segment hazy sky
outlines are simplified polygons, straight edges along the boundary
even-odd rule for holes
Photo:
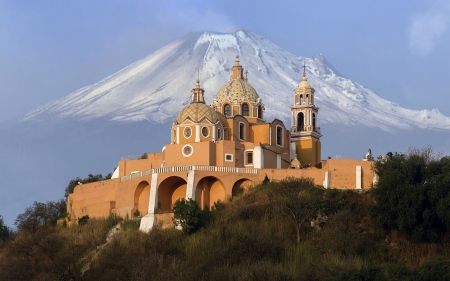
[[[450,1],[419,0],[411,1],[358,0],[350,1],[249,1],[245,0],[209,1],[86,1],[43,1],[0,0],[0,122],[11,118],[98,81],[190,32],[203,30],[227,31],[240,26],[265,37],[294,54],[302,56],[312,56],[322,53],[338,72],[371,89],[383,97],[411,109],[436,108],[450,117]]]

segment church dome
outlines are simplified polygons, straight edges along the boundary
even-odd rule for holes
[[[218,115],[211,106],[206,105],[204,99],[204,90],[200,86],[200,81],[197,79],[195,88],[191,90],[192,95],[191,96],[190,104],[184,107],[179,113],[176,119],[176,123],[179,124],[183,123],[184,121],[188,119],[195,123],[200,123],[206,119],[214,124],[219,120]]]
[[[183,123],[184,121],[188,119],[195,123],[201,123],[205,118],[209,121],[214,124],[219,120],[218,114],[214,110],[213,108],[203,103],[191,103],[183,108],[179,113],[175,121],[179,124]]]
[[[299,83],[298,88],[301,89],[311,89],[311,87],[309,83],[306,78],[307,77],[303,77],[302,81]]]
[[[246,81],[242,79],[232,79],[227,83],[223,86],[221,88],[218,92],[216,96],[216,100],[222,104],[225,100],[232,101],[236,100],[238,104],[239,103],[245,100],[252,102],[257,102],[259,97],[255,89]]]
[[[232,68],[232,72],[231,76],[230,81],[220,88],[215,98],[219,103],[223,103],[225,101],[230,101],[240,103],[246,100],[250,102],[257,102],[259,97],[255,89],[248,83],[248,79],[243,77],[243,69],[239,61],[239,56],[236,56],[235,64]]]

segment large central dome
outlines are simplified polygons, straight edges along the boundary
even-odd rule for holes
[[[236,56],[235,64],[232,68],[232,73],[230,79],[218,92],[215,98],[219,103],[223,103],[227,101],[234,103],[240,103],[244,101],[248,101],[254,103],[259,99],[259,97],[255,89],[248,83],[248,79],[243,77],[243,69],[239,62],[239,56]]]
[[[242,79],[232,79],[227,83],[223,86],[221,88],[218,92],[216,96],[216,100],[221,103],[227,100],[239,103],[246,100],[252,102],[256,102],[259,97],[255,89],[246,81]]]

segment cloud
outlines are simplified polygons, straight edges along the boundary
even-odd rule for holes
[[[432,52],[442,34],[446,31],[449,24],[450,10],[450,3],[446,1],[437,1],[429,10],[421,14],[413,16],[411,24],[409,28],[409,47],[411,52],[417,54],[426,55]]]

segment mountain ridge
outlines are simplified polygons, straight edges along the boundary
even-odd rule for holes
[[[249,83],[256,89],[266,106],[266,117],[283,119],[288,125],[289,117],[289,107],[292,103],[293,91],[301,79],[302,67],[305,62],[308,81],[316,90],[316,104],[320,107],[319,122],[377,127],[387,131],[417,128],[450,129],[450,118],[443,115],[436,109],[410,110],[382,98],[371,90],[343,76],[335,68],[322,54],[309,58],[293,55],[265,38],[243,28],[232,33],[204,32],[191,33],[146,57],[91,85],[82,88],[64,97],[32,110],[17,120],[22,121],[38,120],[45,115],[70,117],[86,120],[105,118],[111,121],[130,122],[146,120],[156,123],[164,123],[168,120],[173,120],[181,108],[188,103],[190,92],[198,76],[205,91],[205,98],[209,104],[222,85],[226,83],[235,55],[239,53],[241,63],[245,69],[249,71]]]

